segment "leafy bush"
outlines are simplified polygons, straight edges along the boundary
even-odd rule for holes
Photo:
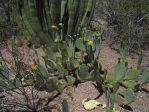
[[[6,40],[6,39],[11,37],[13,32],[12,33],[13,26],[14,28],[11,12],[11,4],[10,6],[11,3],[6,0],[7,1],[0,1],[0,39],[1,41]]]

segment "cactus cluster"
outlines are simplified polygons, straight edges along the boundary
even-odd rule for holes
[[[127,62],[121,62],[117,64],[115,68],[115,73],[107,73],[104,77],[102,84],[102,88],[105,94],[107,106],[107,111],[105,112],[113,112],[114,104],[116,103],[120,106],[128,105],[134,101],[135,97],[135,92],[136,92],[142,89],[143,85],[149,83],[149,79],[148,74],[149,74],[149,70],[147,69],[143,72],[141,77],[138,80],[138,78],[140,74],[140,70],[136,69],[132,69],[128,68],[128,66]],[[125,92],[124,93],[120,93],[119,91],[120,87],[124,87]]]
[[[101,32],[96,32],[96,33],[89,30],[84,30],[85,33],[82,38],[80,36],[76,36],[76,40],[72,39],[74,38],[67,39],[67,41],[59,41],[55,42],[49,47],[45,47],[45,56],[43,57],[45,61],[45,66],[41,65],[37,60],[35,63],[35,65],[31,66],[31,72],[27,73],[23,64],[19,62],[16,62],[17,72],[17,74],[15,80],[9,80],[9,73],[5,64],[1,64],[0,69],[0,75],[2,78],[1,82],[5,82],[4,83],[0,83],[4,90],[9,90],[17,88],[17,87],[30,85],[34,86],[37,90],[50,92],[54,90],[56,90],[60,92],[62,92],[65,87],[72,85],[78,81],[80,82],[84,82],[90,80],[95,80],[97,76],[94,76],[94,75],[96,71],[96,75],[100,73],[101,72],[97,70],[100,65],[98,67],[98,58],[102,39],[101,38]],[[74,48],[76,48],[80,51],[75,51],[77,50]],[[92,61],[95,61],[93,65]],[[93,69],[97,69],[94,72]],[[3,77],[3,76],[8,76],[4,78]],[[77,43],[80,42],[82,43]],[[4,88],[7,87],[9,88]]]
[[[31,72],[25,72],[26,70],[25,66],[21,62],[16,62],[17,72],[16,76],[14,80],[10,80],[7,66],[3,63],[0,63],[0,86],[2,90],[6,91],[15,89],[24,86],[33,86],[39,91],[44,91],[51,92],[57,90],[60,94],[68,86],[76,85],[83,82],[90,81],[96,82],[95,86],[100,92],[105,93],[107,105],[107,112],[113,112],[114,104],[117,103],[121,106],[130,104],[134,100],[135,96],[134,93],[142,89],[143,85],[149,83],[149,70],[144,71],[141,77],[139,76],[141,72],[137,69],[130,69],[126,60],[126,50],[121,47],[120,52],[121,58],[115,68],[115,73],[109,73],[105,70],[103,71],[101,65],[98,60],[100,51],[100,47],[102,39],[101,36],[101,32],[93,32],[88,29],[84,30],[84,35],[80,36],[76,36],[75,40],[72,38],[66,40],[68,41],[63,41],[59,40],[55,42],[49,47],[44,48],[45,53],[43,57],[45,65],[41,65],[38,60],[34,62],[36,63],[31,68]],[[124,94],[119,93],[119,88],[123,86],[126,90]]]
[[[53,39],[54,39],[58,36],[59,36],[64,40],[68,35],[72,35],[71,36],[77,33],[81,28],[82,27],[88,25],[91,18],[92,17],[96,1],[97,0],[14,0],[13,10],[14,16],[19,26],[22,26],[26,29],[26,33],[30,35],[32,37],[31,40],[31,41],[37,45],[48,43]],[[58,27],[59,27],[59,23],[61,23],[65,26],[63,28],[59,28],[59,31],[51,29],[50,26],[54,25]]]

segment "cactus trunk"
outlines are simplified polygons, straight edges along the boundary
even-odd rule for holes
[[[13,11],[16,17],[16,21],[20,24],[20,19],[17,18],[21,18],[22,24],[28,33],[29,35],[30,33],[31,38],[30,40],[38,46],[40,46],[42,44],[46,44],[48,45],[50,41],[56,38],[56,36],[60,36],[64,41],[70,34],[72,36],[78,32],[79,27],[82,27],[87,26],[92,16],[96,0],[15,0],[14,4],[15,6]],[[50,25],[51,26],[56,24],[59,29],[59,31],[54,30],[50,29]],[[59,28],[58,23],[63,23],[64,25],[64,27],[63,28]]]

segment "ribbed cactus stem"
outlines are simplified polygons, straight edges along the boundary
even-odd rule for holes
[[[62,21],[66,12],[67,4],[67,0],[61,0],[61,19],[60,17],[61,21]]]
[[[94,5],[94,1],[96,0],[88,0],[87,8],[85,14],[81,23],[81,26],[84,26],[86,22],[87,24],[88,22],[89,21],[91,16],[92,16],[92,12]]]
[[[50,38],[57,38],[58,35],[61,39],[63,39],[67,38],[68,34],[72,36],[77,33],[80,26],[87,26],[92,15],[95,3],[96,0],[39,0],[15,0],[16,9],[14,10],[14,14],[18,13],[17,16],[23,18],[21,19],[24,27],[31,36],[31,41],[33,41],[33,43],[39,44],[38,47],[40,44],[49,43]],[[53,25],[58,26],[59,30],[55,30],[50,28],[52,24]],[[61,29],[59,25],[57,24],[62,22],[64,25],[63,29],[62,27]],[[16,21],[18,22],[19,25],[20,20],[17,17]]]
[[[78,5],[79,7],[79,1],[77,0],[68,0],[68,12],[69,16],[68,23],[68,31],[67,35],[73,35],[73,33],[76,33],[74,31],[76,23],[77,18],[76,20]]]

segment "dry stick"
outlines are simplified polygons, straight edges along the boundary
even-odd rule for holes
[[[31,99],[29,97],[26,92],[25,90],[24,87],[23,87],[20,90],[22,92],[23,96],[25,96],[27,102],[27,105],[30,106],[31,103]],[[17,61],[14,62],[17,64]],[[20,82],[22,81],[19,78]],[[17,70],[17,73],[19,70]],[[22,85],[23,86],[23,84],[21,83]],[[14,59],[15,60],[15,59]],[[18,69],[18,68],[17,68]]]
[[[23,105],[23,102],[17,97],[14,96],[16,95],[11,94],[13,93],[7,92],[7,94],[13,97],[15,97],[14,98],[17,102],[21,102]],[[15,91],[14,93],[16,93]],[[21,93],[21,95],[22,95],[22,94]]]
[[[58,92],[56,95],[48,98],[48,102],[45,104],[47,105],[56,98],[62,93],[60,93]]]
[[[15,98],[16,102],[11,102],[10,104],[8,103],[9,106],[11,104],[11,105],[13,105],[13,106],[17,104],[20,105],[21,107],[23,107],[23,104],[25,107],[28,107],[27,104],[24,104],[23,102],[22,103],[20,99],[18,99],[17,97],[15,97],[15,95],[12,95],[12,93],[7,92],[7,94]],[[22,94],[21,94],[22,95]],[[20,102],[20,103],[19,102]],[[12,104],[11,103],[12,103]],[[30,109],[30,108],[29,109]]]
[[[31,100],[25,90],[24,87],[22,89],[19,90],[21,91],[24,97],[26,98],[27,104],[28,105],[28,108],[34,109],[30,106],[32,103],[31,103]],[[18,57],[16,57],[14,56],[15,65],[17,65],[18,63],[17,62],[19,62],[19,60]],[[17,66],[17,74],[19,71]],[[13,51],[12,51],[12,55],[15,55],[13,54]],[[19,78],[20,82],[22,81]],[[21,82],[22,86],[24,85]],[[19,66],[21,65],[19,64]],[[15,47],[14,47],[15,48]],[[13,49],[12,50],[13,50]]]
[[[141,21],[148,16],[149,16],[149,14],[144,15],[140,20],[136,21],[139,22]]]
[[[12,106],[16,105],[14,106],[22,107],[22,108],[27,110],[28,111],[32,111],[32,109],[30,107],[29,109],[27,105],[24,105],[18,102],[12,102],[7,104],[10,106],[12,105]]]
[[[34,98],[34,89],[33,86],[31,91],[32,93],[32,97],[33,105],[34,109],[38,108],[36,106],[35,99],[36,95]]]
[[[27,107],[31,109],[33,109],[31,106],[30,108],[31,100],[24,89],[24,88],[21,89],[15,85],[15,84],[11,82],[11,84],[19,90],[21,91],[19,92],[21,92],[23,96],[25,96],[27,103]],[[18,59],[17,57],[13,56],[15,63],[15,65],[17,65]],[[14,55],[13,52],[9,49],[11,51],[12,55]],[[18,72],[18,67],[17,70],[16,72]],[[21,81],[20,78],[19,80]],[[6,79],[7,79],[7,78],[6,77]],[[8,79],[8,81],[9,81],[9,80]],[[23,86],[23,85],[22,84],[22,86]]]
[[[27,103],[27,105],[26,105],[29,109],[33,110],[33,108],[31,108],[29,103],[31,103],[31,100],[24,89],[24,88],[21,89],[17,87],[14,83],[11,82],[11,83],[15,88],[16,86],[19,91],[20,89],[20,93],[21,92],[23,96],[25,96]],[[9,49],[11,52],[13,56],[15,63],[15,65],[17,65],[18,59],[18,57],[15,58],[13,51],[12,51]],[[6,81],[7,79],[10,83],[9,79],[6,78]],[[17,73],[19,71],[17,67]],[[17,103],[19,104],[18,101]],[[3,58],[3,57],[2,56],[2,58]],[[5,62],[5,64],[6,64],[6,63]],[[9,72],[9,71],[8,70],[8,72]],[[22,104],[21,103],[21,105],[22,105]]]

